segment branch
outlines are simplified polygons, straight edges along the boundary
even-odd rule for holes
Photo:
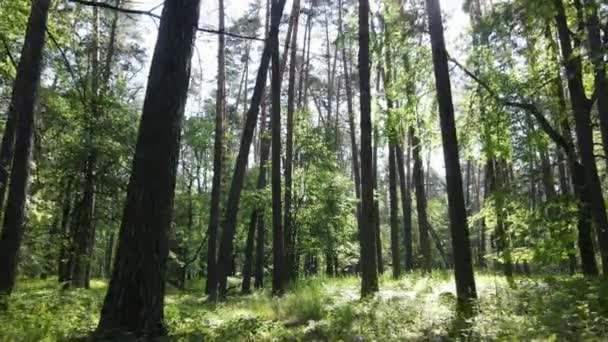
[[[116,6],[101,2],[96,2],[85,0],[68,0],[69,2],[82,4],[83,5],[97,7],[115,11],[128,14],[142,15],[151,17],[157,19],[161,19],[160,15],[153,13],[154,10],[158,8],[158,6],[156,6],[152,9],[148,11],[131,9]],[[254,36],[248,36],[235,33],[231,33],[224,30],[219,30],[210,28],[206,28],[196,27],[197,30],[202,32],[216,34],[220,34],[231,37],[236,38],[250,40],[261,41],[265,41],[265,39]]]
[[[46,30],[47,34],[53,43],[59,51],[64,61],[65,66],[69,73],[71,77],[74,84],[75,89],[79,95],[80,99],[86,108],[88,106],[85,95],[81,92],[81,88],[78,83],[76,76],[64,51],[58,42],[55,37],[48,28]]]
[[[11,63],[15,69],[16,71],[18,68],[18,66],[10,50],[10,48],[7,41],[6,40],[6,36],[5,38],[4,34],[0,34],[0,37],[1,39],[7,54]]]
[[[534,104],[528,103],[523,103],[509,100],[502,97],[484,81],[470,71],[456,60],[450,56],[447,58],[482,87],[493,97],[499,102],[506,106],[521,109],[526,111],[533,115],[543,130],[557,145],[561,147],[569,158],[576,160],[575,150],[573,145],[566,140],[551,124],[538,108]]]

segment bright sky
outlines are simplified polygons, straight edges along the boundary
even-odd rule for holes
[[[196,70],[203,73],[203,81],[200,91],[203,97],[211,96],[215,89],[215,79],[217,72],[217,36],[213,34],[198,33],[195,54],[193,62],[195,68],[201,65],[203,70]],[[440,0],[446,23],[445,31],[447,48],[450,53],[457,57],[463,55],[462,46],[467,46],[462,43],[469,25],[469,19],[462,9],[464,0]],[[200,22],[199,26],[218,28],[218,0],[202,0]],[[257,0],[225,0],[226,27],[228,27],[245,13],[250,4]],[[141,28],[144,39],[142,43],[147,50],[150,58],[156,40],[157,32],[157,26],[152,18],[142,16],[139,26]],[[442,175],[444,167],[442,151],[437,145],[433,150],[431,157],[431,167]],[[148,10],[162,4],[162,0],[132,0],[131,2],[136,9]],[[292,0],[288,0],[285,9],[286,14],[290,12]],[[322,44],[322,36],[317,44]],[[453,89],[457,95],[459,89]],[[372,0],[372,10],[374,7],[374,0]],[[156,11],[160,15],[160,8]],[[145,81],[146,77],[141,79]]]
[[[204,66],[203,75],[205,81],[203,86],[208,89],[201,89],[203,94],[212,94],[217,67],[217,37],[212,34],[201,33],[198,34],[194,63]],[[457,55],[459,43],[469,24],[468,16],[462,10],[463,0],[440,0],[447,24],[446,29],[446,41],[450,52]],[[257,0],[225,0],[226,14],[226,26],[228,27],[237,19],[246,13],[246,9]],[[218,24],[218,0],[202,0],[200,26],[212,27],[216,28]],[[142,18],[140,27],[144,32],[143,36],[145,40],[142,45],[149,51],[149,57],[154,46],[157,34],[157,27],[151,18]],[[160,4],[162,0],[131,0],[137,9],[148,10]],[[285,14],[290,12],[292,0],[288,0],[285,9]],[[160,14],[160,9],[156,11]]]

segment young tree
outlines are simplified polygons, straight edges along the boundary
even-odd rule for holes
[[[473,271],[469,237],[460,166],[458,146],[455,123],[449,71],[446,52],[441,11],[440,9],[439,0],[427,0],[426,5],[431,42],[438,103],[439,107],[446,174],[451,237],[455,264],[455,275],[458,301],[465,302],[477,297]]]
[[[0,167],[5,171],[12,162],[8,199],[4,214],[4,218],[0,240],[0,296],[10,294],[15,284],[17,269],[18,255],[24,232],[24,223],[29,180],[31,168],[31,159],[34,129],[34,107],[36,103],[42,68],[42,60],[45,41],[46,29],[50,0],[34,0],[32,4],[20,60],[17,69],[17,73],[13,86],[11,101],[9,108],[7,124],[0,154]],[[13,146],[17,146],[12,157]],[[0,198],[0,205],[3,205],[3,198]],[[8,180],[0,178],[0,183]]]
[[[174,193],[182,123],[190,77],[190,65],[200,10],[200,0],[174,0],[166,3],[163,9],[156,45],[152,61],[133,163],[121,225],[113,273],[105,298],[97,331],[101,335],[134,334],[138,336],[157,337],[167,333],[164,323],[164,301],[166,266],[168,255],[168,236],[172,219]]]

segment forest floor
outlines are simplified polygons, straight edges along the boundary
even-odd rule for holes
[[[511,285],[499,275],[477,274],[479,299],[474,316],[464,318],[456,313],[453,279],[447,272],[436,272],[429,276],[412,274],[395,281],[386,276],[381,281],[381,290],[374,299],[359,300],[359,280],[355,278],[319,278],[303,281],[281,298],[271,298],[266,291],[246,296],[232,295],[227,301],[216,304],[207,303],[202,295],[201,282],[191,282],[192,287],[182,293],[171,288],[166,298],[165,317],[173,341],[291,341],[295,340],[334,341],[384,341],[461,339],[474,340],[608,340],[608,282],[577,277],[551,277],[517,278]],[[93,281],[89,290],[60,291],[55,279],[43,280],[21,280],[17,290],[11,298],[8,311],[0,314],[0,341],[44,341],[69,340],[86,336],[95,328],[106,285],[103,281]],[[231,279],[232,285],[237,286],[238,279]]]

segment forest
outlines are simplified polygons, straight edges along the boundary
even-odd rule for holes
[[[0,341],[408,341],[485,340],[608,341],[608,1],[599,0],[0,0]]]

